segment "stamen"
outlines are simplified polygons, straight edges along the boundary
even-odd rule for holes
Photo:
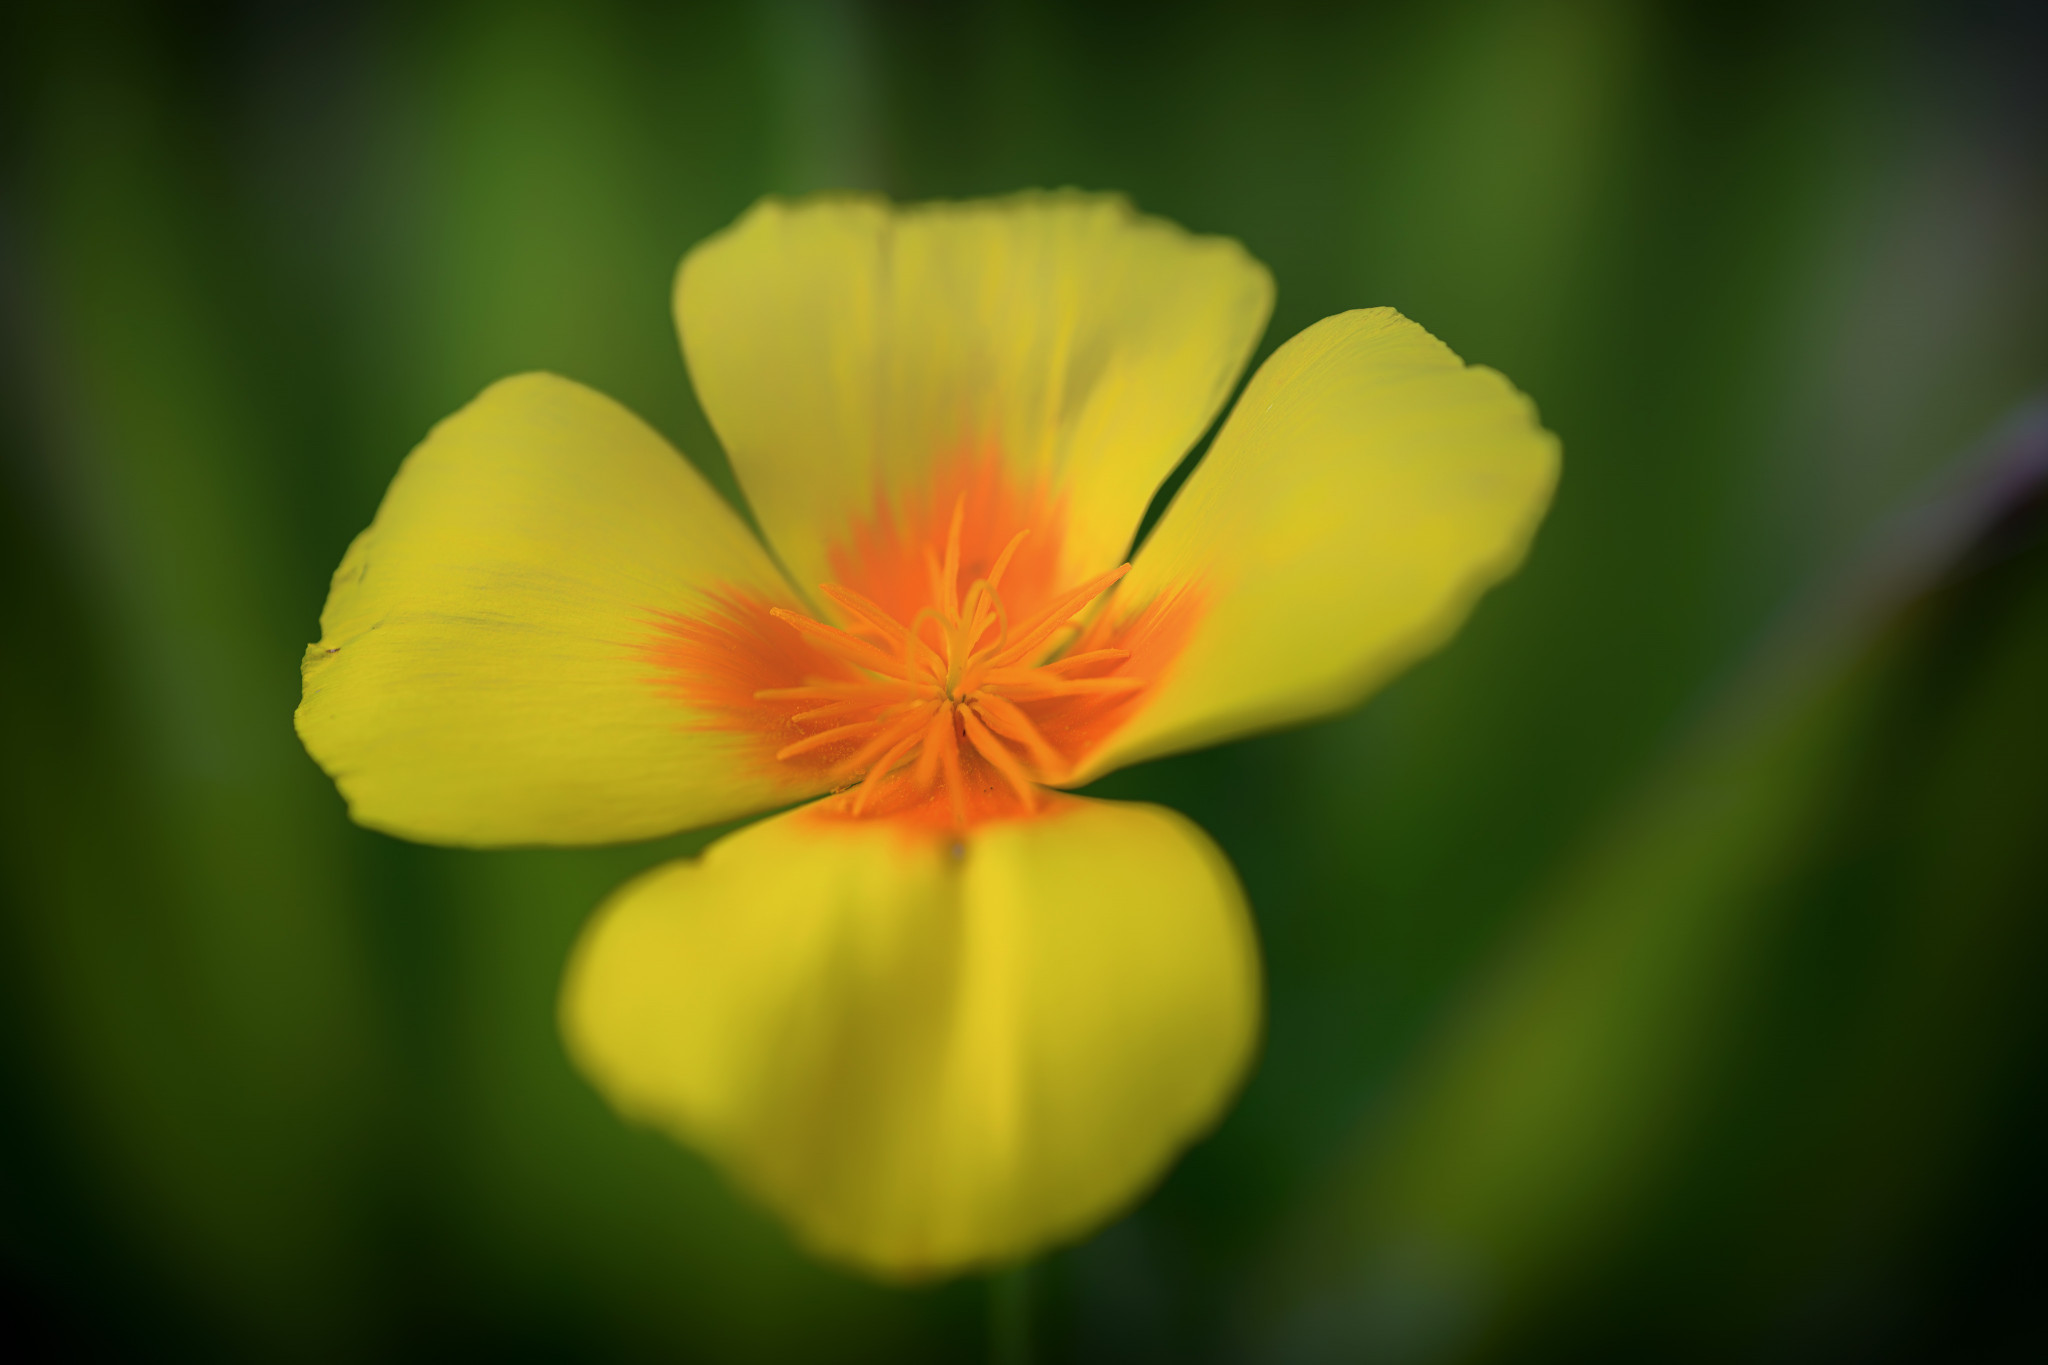
[[[1033,783],[1010,752],[986,727],[971,708],[962,707],[959,712],[962,727],[971,743],[1002,775],[1017,793],[1027,812],[1035,808]]]
[[[919,791],[929,791],[937,776],[941,756],[942,730],[945,737],[950,737],[954,720],[951,708],[941,708],[933,717],[927,729],[912,780]]]
[[[1043,700],[1095,697],[1111,701],[1144,689],[1147,681],[1116,674],[1132,655],[1122,648],[1095,648],[1042,662],[1056,635],[1128,573],[1128,563],[1050,598],[1021,627],[1013,625],[1000,588],[1029,532],[1014,534],[986,573],[961,591],[965,497],[953,509],[942,553],[924,552],[931,599],[904,623],[869,596],[833,582],[819,588],[850,628],[832,626],[780,607],[770,611],[824,654],[860,673],[852,679],[813,678],[804,685],[756,691],[758,701],[804,703],[788,717],[795,726],[825,725],[777,749],[777,759],[798,759],[841,744],[854,749],[827,769],[833,777],[857,779],[844,809],[862,815],[897,781],[918,800],[942,783],[954,826],[967,823],[970,797],[966,752],[994,771],[1026,813],[1038,809],[1038,782],[1058,779],[1073,763],[1026,708]]]
[[[751,695],[757,700],[859,700],[921,694],[922,690],[905,679],[889,678],[856,683],[820,684],[803,687],[759,690]]]
[[[814,644],[862,668],[889,675],[898,675],[899,665],[897,661],[871,644],[845,632],[783,608],[770,608],[770,613],[813,639]]]
[[[1004,648],[994,661],[1000,665],[1014,663],[1028,656],[1062,626],[1068,624],[1073,614],[1102,593],[1128,573],[1131,566],[1127,563],[1062,596],[1030,623],[1020,629],[1017,641]]]
[[[1065,761],[1043,736],[1020,707],[1006,697],[984,690],[976,696],[973,707],[990,729],[1005,737],[1024,744],[1043,775],[1049,775],[1065,765]]]
[[[1120,662],[1130,657],[1129,651],[1112,648],[1104,648],[1067,656],[1038,666],[1042,671],[1064,673],[1079,667],[1088,666],[1101,662]]]
[[[953,713],[949,710],[942,713],[946,722],[938,731],[940,763],[948,795],[950,811],[956,826],[966,824],[965,785]]]
[[[830,744],[844,738],[871,731],[883,723],[879,718],[836,727],[808,736],[777,751],[776,756],[777,760],[785,760]]]
[[[819,585],[821,591],[828,599],[870,625],[886,639],[900,647],[913,643],[927,655],[932,664],[943,668],[943,661],[927,646],[916,640],[913,633],[890,617],[886,610],[863,595],[837,584],[828,583]]]
[[[991,591],[999,587],[1003,576],[1015,553],[1030,533],[1028,528],[1017,533],[1010,541],[998,557],[988,576],[988,581]]]
[[[1007,615],[1000,598],[990,580],[980,579],[971,584],[963,610],[968,614],[968,621],[961,637],[961,648],[971,655],[978,648],[981,638],[990,625],[998,625],[997,648],[1007,632]]]
[[[918,644],[932,653],[936,663],[934,673],[943,677],[948,670],[944,658],[917,634],[928,620],[938,627],[942,644],[949,643],[951,638],[949,624],[944,616],[934,607],[923,607],[913,617],[910,630],[917,639]]]
[[[880,755],[907,735],[921,728],[929,711],[925,709],[939,703],[929,702],[921,705],[873,738],[856,753],[835,766],[834,771],[836,775],[851,775],[862,772]]]
[[[984,684],[982,693],[994,686],[1001,686],[1003,695],[1015,701],[1039,700],[1068,696],[1135,692],[1147,685],[1147,680],[1122,677],[1094,679],[1039,678]]]
[[[854,814],[859,814],[877,789],[882,778],[894,770],[911,749],[919,743],[921,735],[914,729],[872,765],[865,779],[855,791],[853,805]]]
[[[798,723],[833,718],[841,715],[854,714],[871,709],[873,704],[869,699],[834,702],[794,714],[789,718],[793,722]]]

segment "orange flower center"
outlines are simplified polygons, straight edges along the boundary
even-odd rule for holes
[[[807,703],[789,720],[812,731],[777,751],[776,759],[790,760],[834,747],[855,746],[828,769],[833,777],[853,782],[849,813],[862,815],[889,775],[905,771],[911,801],[930,793],[942,777],[955,824],[967,821],[962,752],[976,754],[996,771],[1026,812],[1035,808],[1038,783],[1059,781],[1071,765],[1047,738],[1032,715],[1043,703],[1074,698],[1128,696],[1144,689],[1144,679],[1103,675],[1131,657],[1127,649],[1092,648],[1051,658],[1082,611],[1128,572],[1128,563],[1056,596],[1028,620],[1012,621],[1001,594],[1001,580],[1029,531],[1014,534],[985,576],[960,587],[962,508],[956,504],[943,555],[926,550],[931,602],[905,624],[872,599],[836,583],[820,587],[851,623],[845,630],[777,606],[770,613],[800,633],[814,648],[848,666],[853,677],[755,691],[759,701]]]
[[[1203,603],[1198,587],[1185,583],[1142,604],[1096,603],[1128,572],[1128,564],[1069,587],[1061,582],[1067,520],[1064,505],[1047,487],[1019,483],[993,453],[942,462],[922,491],[899,505],[879,499],[872,515],[854,520],[828,554],[836,581],[820,588],[834,619],[822,621],[753,590],[716,589],[695,613],[650,612],[650,634],[635,650],[653,666],[653,682],[696,713],[694,724],[741,739],[733,753],[790,780],[791,789],[834,790],[815,810],[821,818],[888,818],[949,830],[1051,809],[1049,787],[1064,785],[1132,717],[1173,668]]]

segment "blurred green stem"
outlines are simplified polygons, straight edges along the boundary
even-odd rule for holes
[[[1023,1261],[991,1273],[989,1277],[989,1320],[990,1338],[989,1359],[992,1365],[1030,1365],[1032,1354],[1030,1323],[1030,1261]]]

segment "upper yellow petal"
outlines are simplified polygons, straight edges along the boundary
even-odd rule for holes
[[[944,461],[994,452],[1027,492],[1046,484],[1066,508],[1060,582],[1077,581],[1118,563],[1154,490],[1220,409],[1264,327],[1273,296],[1269,273],[1232,240],[1197,236],[1133,212],[1122,198],[1065,192],[899,209],[868,196],[761,202],[730,229],[696,247],[683,262],[674,291],[677,320],[695,386],[764,530],[800,584],[833,577],[827,551],[883,499],[912,496]]]
[[[663,613],[699,613],[709,591],[742,590],[776,603],[795,600],[757,541],[693,468],[654,432],[610,399],[559,377],[535,373],[501,381],[437,427],[403,464],[371,525],[347,551],[321,619],[323,639],[307,651],[297,728],[310,753],[337,782],[358,822],[410,838],[467,845],[593,843],[653,836],[788,802],[821,789],[816,776],[750,761],[760,740],[707,727],[647,656]]]
[[[1143,1191],[1190,1138],[1211,1123],[1241,1080],[1256,1041],[1260,994],[1253,936],[1235,877],[1214,845],[1185,818],[1155,807],[1064,798],[1052,813],[976,827],[961,844],[892,822],[836,820],[812,808],[769,819],[624,887],[596,916],[574,954],[563,992],[563,1025],[573,1057],[619,1109],[706,1149],[791,1222],[815,1249],[891,1277],[933,1275],[1023,1255],[1103,1222]]]
[[[1185,595],[1186,645],[1133,719],[1091,756],[1074,780],[1082,782],[1126,763],[1344,709],[1455,632],[1480,592],[1515,568],[1546,508],[1558,473],[1558,444],[1538,423],[1531,403],[1495,371],[1465,365],[1437,339],[1389,308],[1331,316],[1290,340],[1259,369],[1209,451],[1157,526],[1120,589],[1115,610],[1131,614],[1171,593]]]

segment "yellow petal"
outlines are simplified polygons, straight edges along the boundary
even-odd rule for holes
[[[1233,1095],[1256,1043],[1260,996],[1254,939],[1236,879],[1218,849],[1184,817],[1157,807],[1061,798],[1037,817],[976,827],[962,844],[893,822],[835,820],[813,807],[767,820],[627,885],[600,911],[577,948],[564,986],[563,1025],[573,1057],[616,1108],[713,1154],[819,1251],[889,1277],[922,1277],[1015,1257],[1091,1229],[1134,1200]]]
[[[1549,501],[1558,469],[1558,442],[1539,426],[1531,403],[1495,371],[1465,365],[1434,337],[1389,308],[1329,317],[1290,340],[1259,369],[1212,446],[1143,547],[1114,607],[1128,614],[1171,594],[1185,594],[1186,644],[1132,720],[1089,759],[1074,780],[1084,781],[1123,764],[1333,712],[1353,705],[1395,672],[1450,638],[1484,589],[1516,568]]]
[[[1120,562],[1153,491],[1218,412],[1263,330],[1273,297],[1269,273],[1230,239],[1192,236],[1113,197],[1060,192],[893,210],[880,198],[846,197],[764,202],[685,258],[676,280],[675,309],[693,381],[763,528],[801,585],[834,577],[828,549],[845,541],[850,520],[871,515],[878,496],[911,497],[945,461],[993,451],[1027,494],[1046,481],[1067,500],[1060,582],[1078,581]]]
[[[560,377],[534,373],[501,381],[435,429],[401,466],[372,524],[347,551],[321,619],[323,639],[307,651],[298,730],[310,753],[337,782],[358,822],[410,838],[465,845],[590,843],[647,837],[779,805],[817,791],[817,780],[757,759],[761,740],[710,728],[648,656],[666,614],[702,612],[710,590],[741,590],[779,603],[792,600],[778,573],[738,517],[664,440],[615,402]]]

